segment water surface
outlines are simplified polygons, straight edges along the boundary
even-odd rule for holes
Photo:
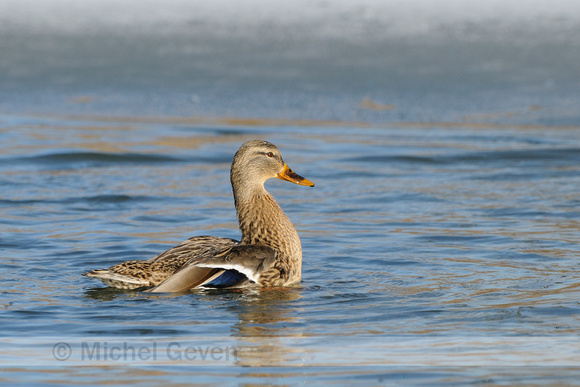
[[[580,179],[580,133],[577,129],[529,128],[412,127],[210,126],[162,122],[110,122],[4,116],[2,124],[2,169],[2,307],[4,380],[45,380],[47,373],[55,373],[55,379],[128,382],[176,383],[185,381],[252,383],[323,381],[435,383],[538,380],[574,382],[577,376],[578,292],[579,219],[577,189]],[[317,183],[313,189],[270,180],[267,185],[301,233],[304,254],[303,283],[297,288],[254,291],[198,291],[177,295],[156,295],[110,289],[79,275],[88,269],[105,267],[127,259],[146,259],[193,235],[208,234],[239,238],[228,178],[231,157],[239,145],[249,138],[264,138],[279,145],[289,166]],[[158,357],[121,357],[107,349],[123,345],[157,351]],[[73,355],[65,361],[54,360],[53,346],[61,341],[69,344]],[[176,349],[191,347],[200,351],[191,359]],[[214,350],[213,357],[200,358],[202,351]],[[112,371],[100,375],[98,368],[112,366]],[[20,356],[11,355],[16,345]]]

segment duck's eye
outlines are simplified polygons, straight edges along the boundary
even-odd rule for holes
[[[272,152],[268,152],[267,154],[266,152],[266,156],[270,157],[270,158],[274,157],[274,154]]]

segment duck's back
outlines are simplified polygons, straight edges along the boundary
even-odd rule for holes
[[[83,274],[86,276],[100,279],[106,285],[122,289],[133,289],[157,286],[164,282],[185,266],[205,256],[215,254],[237,244],[237,240],[210,236],[193,237],[170,249],[146,261],[138,260],[126,261],[106,269],[93,270]],[[211,277],[211,271],[199,276],[202,283],[205,277]]]

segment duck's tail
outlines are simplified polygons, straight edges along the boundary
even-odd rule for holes
[[[102,281],[105,285],[121,289],[134,289],[153,286],[152,285],[149,280],[137,278],[113,272],[107,269],[101,269],[97,270],[92,270],[81,274],[88,277],[96,278]]]

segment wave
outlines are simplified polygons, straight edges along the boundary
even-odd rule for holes
[[[540,148],[538,149],[533,149],[478,152],[465,153],[454,155],[412,156],[408,155],[386,155],[382,154],[363,156],[346,159],[342,161],[348,161],[366,163],[386,163],[409,164],[442,164],[447,165],[460,164],[472,164],[483,165],[511,162],[519,163],[519,167],[527,163],[534,165],[542,165],[562,163],[580,163],[580,148]]]
[[[69,164],[84,163],[103,164],[136,163],[140,164],[145,163],[154,163],[179,162],[183,160],[175,157],[158,155],[136,154],[121,154],[94,152],[65,152],[27,157],[9,158],[3,158],[0,162],[43,164]]]

